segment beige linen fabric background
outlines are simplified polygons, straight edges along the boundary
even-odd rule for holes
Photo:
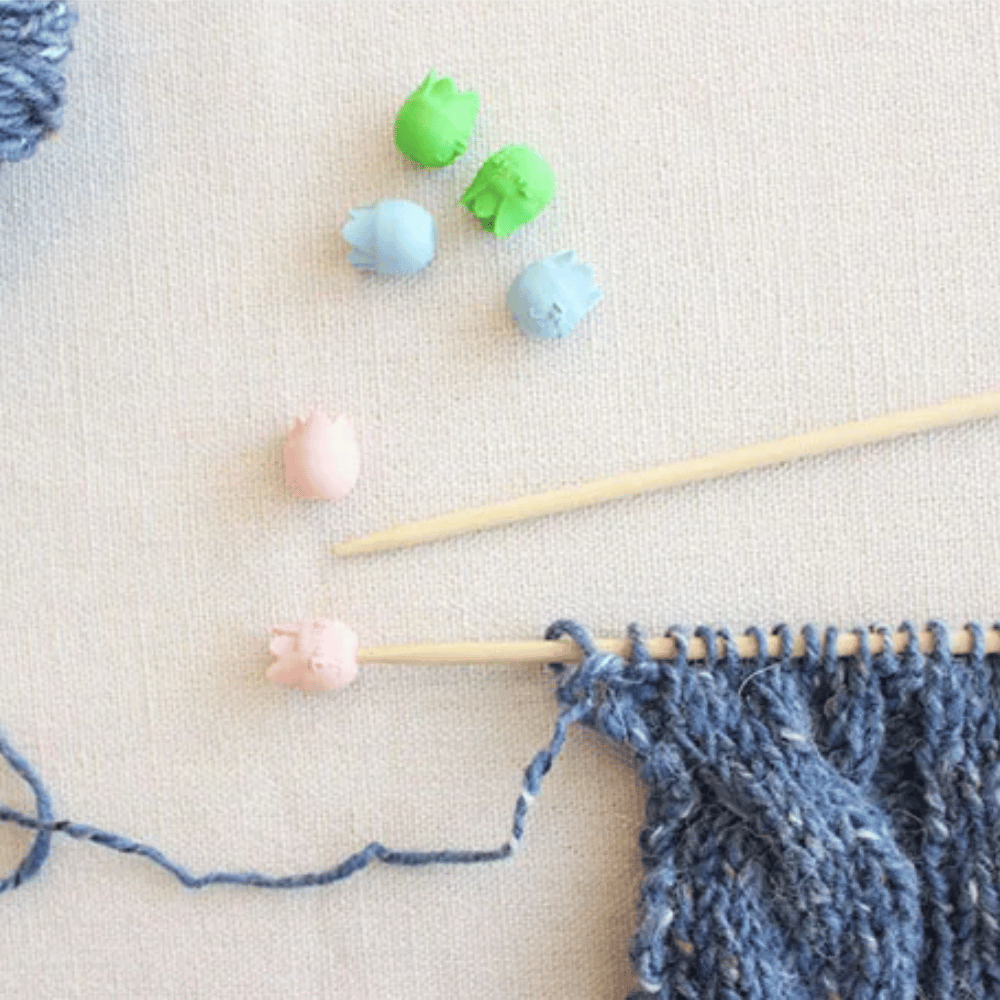
[[[1000,301],[1000,39],[995,6],[985,3],[197,3],[81,3],[64,131],[26,163],[0,168],[0,448],[2,504],[0,727],[50,784],[58,814],[150,841],[187,866],[292,872],[328,866],[375,838],[398,848],[493,847],[506,839],[523,766],[548,738],[557,709],[542,667],[374,668],[339,696],[304,696],[266,683],[268,626],[306,616],[343,617],[368,643],[537,638],[552,620],[572,615],[600,634],[619,634],[632,619],[647,627],[945,620],[952,627],[1000,615],[1000,420],[986,422],[405,551],[336,561],[332,542],[414,518],[995,388]],[[486,867],[409,870],[376,867],[339,886],[286,894],[226,887],[192,894],[146,862],[61,840],[40,877],[1,900],[3,995],[36,998],[505,998],[622,997],[634,986],[627,956],[637,890],[643,795],[628,760],[591,734],[576,732],[543,789],[516,860]],[[391,127],[398,105],[432,66],[481,93],[482,111],[467,156],[442,171],[416,171],[394,150]],[[505,287],[527,263],[568,247],[593,266],[605,299],[566,343],[529,342],[504,311]],[[354,273],[339,233],[350,208],[392,196],[421,202],[439,222],[438,259],[422,274],[394,281]],[[283,485],[283,431],[313,405],[355,416],[364,466],[357,490],[342,503],[293,501]],[[488,154],[509,143],[529,143],[553,164],[558,194],[542,217],[501,243],[455,203]],[[10,870],[29,838],[1,829],[0,862]],[[0,798],[28,809],[27,791],[4,770]]]

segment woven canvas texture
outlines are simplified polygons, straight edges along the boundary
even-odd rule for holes
[[[309,697],[267,685],[267,627],[311,615],[344,619],[367,645],[404,641],[538,638],[554,618],[577,617],[598,634],[620,635],[626,625],[857,623],[1000,618],[1000,421],[988,421],[380,556],[336,561],[331,543],[407,520],[993,389],[1000,322],[1000,30],[992,4],[984,3],[79,3],[64,128],[25,162],[0,166],[0,718],[0,728],[45,776],[58,814],[150,841],[195,870],[252,867],[276,873],[322,868],[376,838],[399,848],[493,848],[505,840],[524,765],[552,731],[553,683],[538,667],[373,667],[341,694]],[[627,753],[575,729],[532,814],[519,855],[495,866],[407,871],[374,868],[342,885],[281,895],[227,887],[191,894],[140,861],[62,842],[39,879],[2,899],[4,993],[34,998],[481,997],[624,997],[636,984],[627,958],[639,888],[644,794]],[[526,264],[567,248],[592,266],[604,299],[566,342],[529,342],[506,313],[504,290]],[[482,110],[466,155],[441,171],[417,171],[392,146],[395,110],[432,67],[480,93]],[[420,202],[438,221],[438,257],[424,273],[394,280],[354,272],[339,232],[351,208],[394,196]],[[315,405],[354,416],[363,458],[358,488],[340,503],[293,501],[283,483],[284,430]],[[538,149],[555,171],[557,194],[543,216],[500,242],[455,203],[489,154],[512,142]],[[0,863],[14,865],[28,838],[0,829]],[[0,799],[29,808],[23,786],[0,772]]]

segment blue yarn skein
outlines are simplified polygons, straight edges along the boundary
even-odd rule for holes
[[[645,872],[631,957],[645,994],[669,1000],[996,1000],[1000,993],[1000,656],[986,654],[983,630],[970,623],[971,654],[953,656],[946,628],[933,622],[934,651],[923,653],[916,628],[904,622],[908,640],[901,654],[893,651],[891,630],[878,625],[886,651],[872,655],[868,630],[859,630],[860,652],[847,658],[836,655],[837,630],[803,629],[805,653],[795,657],[791,630],[778,626],[781,652],[769,658],[762,629],[749,630],[762,654],[741,660],[726,630],[696,629],[708,651],[706,661],[689,661],[687,633],[671,630],[679,652],[672,660],[652,661],[637,627],[629,629],[634,648],[628,661],[599,650],[587,630],[572,621],[557,621],[545,637],[571,637],[585,654],[579,667],[554,665],[562,707],[552,738],[526,768],[508,842],[490,851],[405,852],[373,843],[332,868],[288,877],[225,871],[194,875],[149,846],[82,824],[53,820],[49,796],[33,768],[0,738],[0,753],[36,794],[36,816],[0,806],[0,819],[35,831],[35,841],[16,871],[0,881],[0,892],[17,887],[39,872],[54,832],[148,858],[194,889],[223,882],[279,889],[321,885],[350,876],[376,860],[395,865],[461,864],[510,858],[523,837],[526,813],[575,722],[584,723],[632,750],[648,792],[645,827],[639,838]]]
[[[20,161],[32,156],[39,142],[61,126],[65,92],[64,65],[72,47],[70,32],[77,18],[66,3],[31,0],[0,0],[0,161]]]

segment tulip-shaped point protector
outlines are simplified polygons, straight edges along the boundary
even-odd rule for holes
[[[594,287],[592,266],[577,261],[574,251],[564,251],[530,265],[521,272],[511,285],[507,294],[507,302],[512,314],[526,334],[543,339],[556,339],[566,337],[602,297],[601,292]]]
[[[341,499],[347,495],[355,485],[359,474],[360,454],[351,418],[342,414],[332,422],[321,409],[312,409],[305,420],[297,419],[294,427],[288,432],[283,448],[286,482],[293,495],[304,498]]]
[[[479,97],[475,91],[459,92],[450,78],[439,78],[433,68],[420,85],[406,100],[398,113],[394,128],[394,137],[397,147],[409,159],[422,167],[437,168],[446,166],[466,152],[469,138],[479,111]]]
[[[512,145],[500,150],[486,161],[459,200],[479,220],[484,229],[501,239],[537,216],[546,206],[554,195],[555,181],[551,168],[541,156],[527,146]]]
[[[345,687],[353,681],[358,671],[357,658],[358,638],[355,632],[344,623],[323,619],[316,619],[272,627],[269,648],[276,659],[266,672],[266,677],[276,684],[308,691],[333,690]]]
[[[359,270],[373,271],[380,275],[399,275],[413,273],[422,269],[430,263],[436,253],[436,229],[433,217],[420,205],[403,199],[389,199],[367,206],[351,210],[351,218],[342,229],[342,235],[352,248],[348,260]]]

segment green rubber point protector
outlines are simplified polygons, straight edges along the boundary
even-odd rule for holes
[[[511,145],[500,150],[486,161],[460,199],[460,203],[479,219],[484,229],[502,239],[537,216],[546,206],[554,194],[555,180],[551,169],[544,159],[527,146]]]
[[[479,111],[479,97],[475,91],[458,92],[451,78],[439,78],[433,68],[420,85],[406,100],[398,112],[394,128],[395,145],[406,157],[420,166],[436,168],[446,166],[465,153],[470,135]]]

